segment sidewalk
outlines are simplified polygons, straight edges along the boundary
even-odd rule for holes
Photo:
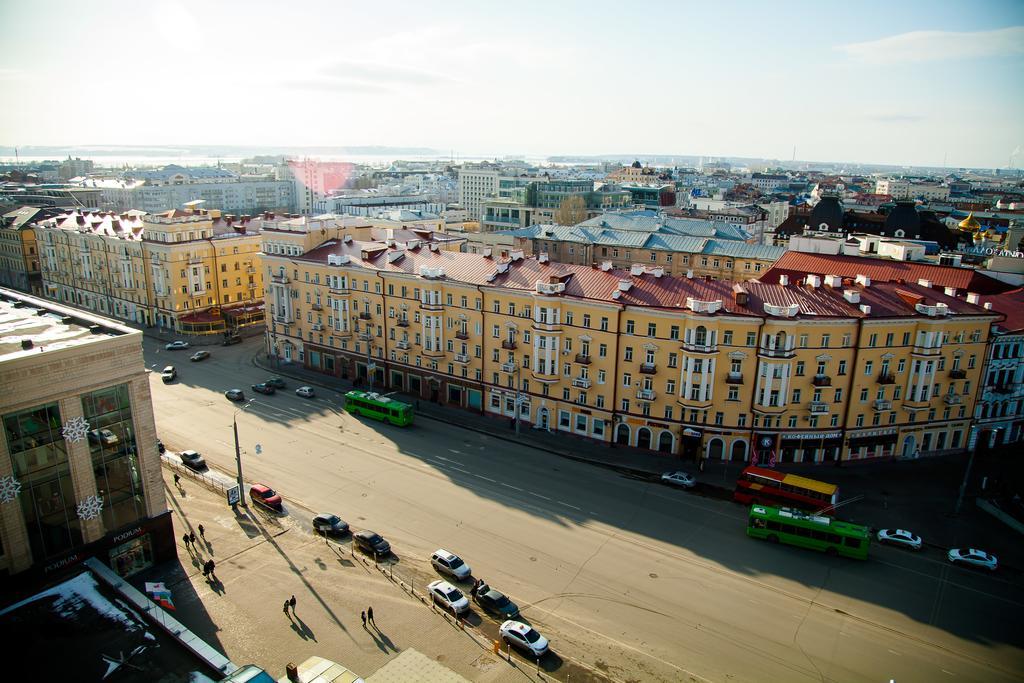
[[[787,463],[785,471],[825,481],[840,486],[840,501],[854,501],[842,506],[838,515],[844,519],[875,528],[907,528],[922,536],[927,544],[945,550],[952,547],[980,547],[997,554],[1002,565],[1024,567],[1024,546],[1017,535],[978,508],[974,501],[979,468],[975,468],[960,514],[954,516],[953,511],[966,465],[966,455],[838,466]],[[683,468],[695,473],[694,463],[676,456],[618,446],[597,444],[593,441],[558,432],[547,432],[524,425],[519,435],[510,427],[507,419],[490,417],[471,410],[434,403],[400,392],[393,392],[401,399],[414,404],[418,415],[567,458],[609,468],[630,476],[655,480],[665,471]],[[710,497],[731,500],[735,480],[746,463],[705,460],[704,471],[695,475],[698,481],[696,493]],[[310,371],[296,365],[282,363],[276,369],[261,351],[251,359],[255,367],[324,389],[343,393],[353,388],[352,382]]]
[[[411,647],[470,680],[503,683],[552,679],[538,676],[533,667],[513,657],[514,665],[491,653],[488,643],[469,629],[464,631],[388,577],[362,555],[351,555],[348,543],[328,543],[301,528],[296,519],[304,512],[292,509],[293,517],[268,515],[249,507],[232,511],[221,494],[186,479],[179,490],[172,483],[173,470],[164,467],[164,482],[173,516],[180,563],[164,563],[131,578],[131,583],[141,590],[146,581],[163,581],[172,593],[176,619],[237,664],[257,664],[276,677],[283,675],[286,664],[317,655],[335,660],[366,677]],[[207,580],[202,573],[202,564],[211,557],[216,562],[215,579]],[[377,625],[363,626],[359,613],[372,605]],[[196,532],[198,550],[186,549],[180,537],[185,533]],[[294,594],[297,606],[286,613],[281,606]],[[206,539],[199,538],[198,525],[203,524]]]

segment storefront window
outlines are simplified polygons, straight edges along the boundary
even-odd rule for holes
[[[89,440],[98,496],[103,499],[102,518],[107,531],[114,530],[136,521],[145,516],[145,508],[138,451],[127,384],[102,389],[82,396],[82,402],[85,419],[90,423]]]
[[[152,546],[149,533],[139,538],[133,539],[110,550],[109,555],[110,565],[121,577],[128,577],[151,566],[153,562]]]
[[[61,419],[58,405],[54,403],[3,417],[5,435],[13,466],[15,478],[22,484],[20,499],[33,557],[38,560],[64,552],[83,543],[78,519],[66,448],[61,429]]]

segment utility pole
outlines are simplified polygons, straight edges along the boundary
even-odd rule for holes
[[[244,489],[240,451],[237,426],[237,414],[252,405],[253,400],[251,400],[235,412],[233,416],[233,431],[236,461],[237,475],[237,484],[239,488],[239,497],[242,506],[247,507]]]
[[[515,379],[516,383],[516,392],[514,408],[514,418],[515,432],[518,437],[520,433],[521,395],[521,365],[517,360],[516,365]]]
[[[978,449],[978,440],[976,440],[974,448],[971,449],[967,465],[954,510],[954,514],[959,515],[965,495],[973,463],[974,457]]]

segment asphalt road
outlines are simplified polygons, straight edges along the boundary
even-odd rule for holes
[[[223,398],[224,389],[241,388],[257,401],[237,416],[246,480],[267,483],[283,494],[289,514],[305,524],[311,511],[335,512],[357,529],[371,528],[389,539],[397,556],[396,571],[429,580],[429,554],[439,546],[460,554],[478,575],[519,603],[525,618],[552,640],[553,650],[629,680],[680,680],[690,673],[707,680],[790,681],[1016,681],[1024,678],[1024,630],[1019,626],[1024,587],[1016,574],[989,575],[949,566],[934,550],[918,554],[874,545],[866,563],[750,540],[744,533],[744,510],[734,504],[710,500],[426,419],[405,430],[343,414],[339,394],[320,390],[314,400],[295,397],[296,381],[272,397],[255,395],[248,386],[267,377],[250,362],[260,340],[212,350],[212,359],[188,363],[189,351],[168,352],[154,340],[145,340],[158,433],[171,450],[196,448],[214,468],[234,473],[231,417],[239,407]],[[163,386],[157,371],[171,362],[179,368],[179,381]]]

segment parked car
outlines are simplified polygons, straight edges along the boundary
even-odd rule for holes
[[[464,580],[471,575],[471,568],[458,556],[444,549],[438,549],[431,555],[431,563],[438,572],[445,574],[459,581]]]
[[[693,488],[696,484],[696,479],[690,474],[684,471],[674,471],[670,472],[667,472],[661,475],[661,482],[669,484],[679,486],[686,488]]]
[[[179,340],[169,343],[165,345],[165,349],[170,351],[177,350],[181,350],[188,349],[190,345],[188,342]]]
[[[283,512],[283,505],[281,497],[274,490],[267,486],[262,484],[254,484],[250,489],[250,498],[254,503],[278,512]]]
[[[184,450],[179,455],[182,462],[185,466],[196,471],[200,471],[207,468],[205,461],[201,455],[201,454],[194,450]]]
[[[241,343],[243,340],[241,336],[237,335],[232,335],[225,338],[222,343],[222,346],[228,346]]]
[[[262,394],[271,395],[276,391],[274,387],[265,383],[251,385],[251,389],[255,392]]]
[[[947,557],[950,562],[954,564],[964,564],[971,567],[983,568],[994,571],[998,568],[998,560],[996,556],[981,550],[975,549],[961,549],[955,548],[948,551]]]
[[[877,532],[876,538],[878,542],[907,548],[914,550],[921,550],[923,543],[921,538],[909,531],[900,529],[882,529]]]
[[[385,539],[375,532],[367,530],[363,530],[353,534],[353,541],[356,546],[366,552],[374,553],[376,555],[387,555],[390,551],[390,545]]]
[[[342,534],[349,531],[349,524],[336,515],[327,513],[322,513],[316,515],[313,519],[313,527],[316,532],[327,534]]]
[[[245,400],[245,396],[243,391],[239,389],[230,389],[225,392],[225,397],[232,401],[239,402]]]
[[[166,450],[166,448],[162,441],[159,439],[157,439],[157,446],[159,454],[164,454]]]
[[[190,356],[189,360],[193,362],[201,361],[205,359],[210,357],[210,353],[205,350],[199,350],[194,353]]]
[[[529,625],[513,620],[503,622],[499,629],[502,640],[521,650],[535,657],[540,657],[548,651],[550,642]]]
[[[297,396],[308,398],[311,398],[315,396],[315,392],[313,388],[308,386],[303,386],[298,388],[295,392]]]
[[[459,589],[446,581],[438,580],[428,584],[428,589],[433,600],[437,604],[450,611],[454,614],[460,614],[469,610],[470,606],[469,601]]]
[[[507,619],[513,619],[520,614],[518,606],[502,593],[491,588],[486,583],[478,587],[473,599],[478,604],[486,611],[498,615]]]
[[[286,388],[286,384],[284,380],[279,377],[274,377],[265,381],[263,384],[267,385],[276,389],[282,389]]]
[[[111,445],[119,443],[119,437],[114,432],[109,429],[94,429],[89,432],[89,440],[95,443],[100,443],[104,445]]]
[[[173,381],[177,376],[177,372],[175,366],[166,366],[161,373],[161,378],[164,383],[169,383]]]

